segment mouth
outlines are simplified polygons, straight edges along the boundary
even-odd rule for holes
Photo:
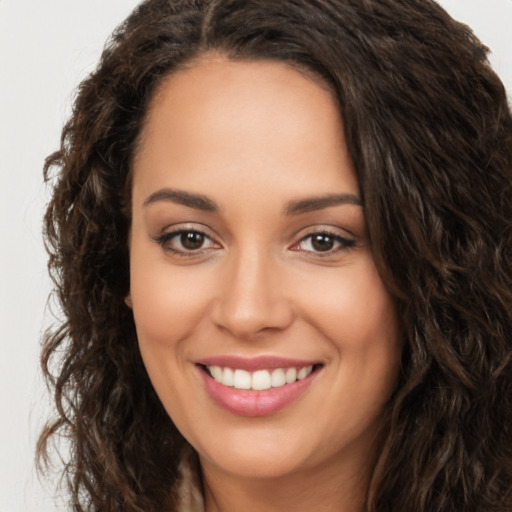
[[[246,359],[234,357],[216,357],[196,362],[196,366],[202,379],[205,389],[213,401],[227,411],[236,415],[252,417],[270,415],[285,408],[307,393],[317,376],[325,365],[309,361],[304,361],[262,357],[253,359]]]
[[[218,383],[227,387],[232,387],[239,390],[263,391],[273,388],[278,388],[295,383],[306,378],[314,372],[319,370],[322,365],[318,363],[313,365],[301,366],[296,366],[277,368],[259,369],[255,371],[250,371],[239,368],[234,368],[227,366],[223,367],[218,365],[199,365],[202,370],[210,377]]]

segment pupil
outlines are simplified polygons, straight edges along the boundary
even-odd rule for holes
[[[334,244],[334,240],[330,235],[322,234],[318,234],[313,237],[312,241],[312,245],[316,251],[328,251],[332,249]]]
[[[204,240],[204,235],[200,233],[196,232],[186,232],[181,234],[181,243],[184,248],[191,250],[196,250],[202,247]]]

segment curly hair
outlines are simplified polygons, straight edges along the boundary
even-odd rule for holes
[[[129,254],[131,167],[150,99],[161,79],[208,51],[218,51],[235,60],[272,59],[309,71],[329,85],[339,102],[347,141],[361,187],[374,259],[382,278],[396,302],[405,338],[400,378],[385,418],[390,423],[368,493],[368,512],[503,512],[512,510],[512,119],[503,85],[487,63],[487,50],[467,27],[455,21],[432,0],[147,0],[116,30],[104,50],[98,68],[80,85],[71,117],[63,129],[60,150],[47,158],[44,177],[55,184],[45,218],[45,235],[51,273],[64,316],[61,324],[45,333],[41,365],[54,395],[56,413],[39,438],[38,455],[43,467],[51,458],[52,439],[69,438],[70,456],[64,471],[74,511],[152,512],[175,509],[170,490],[176,479],[180,451],[187,443],[172,423],[152,388],[140,356],[132,313],[123,301],[129,290]]]

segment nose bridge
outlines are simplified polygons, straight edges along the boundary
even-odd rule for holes
[[[217,324],[228,330],[237,337],[246,338],[265,329],[283,329],[292,321],[292,309],[279,278],[280,271],[277,259],[269,250],[252,244],[233,252],[227,260],[225,278],[217,303],[215,319]]]

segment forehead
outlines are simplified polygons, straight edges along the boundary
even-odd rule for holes
[[[287,181],[289,189],[295,184],[307,183],[320,189],[312,192],[324,193],[330,185],[338,189],[339,172],[344,169],[349,171],[351,188],[358,188],[344,139],[342,120],[336,100],[324,85],[287,64],[273,61],[232,61],[220,55],[200,58],[186,68],[171,74],[160,84],[150,104],[134,165],[135,182],[172,180],[173,187],[193,188],[224,179],[238,184],[256,187],[255,178],[265,175],[267,186]]]

